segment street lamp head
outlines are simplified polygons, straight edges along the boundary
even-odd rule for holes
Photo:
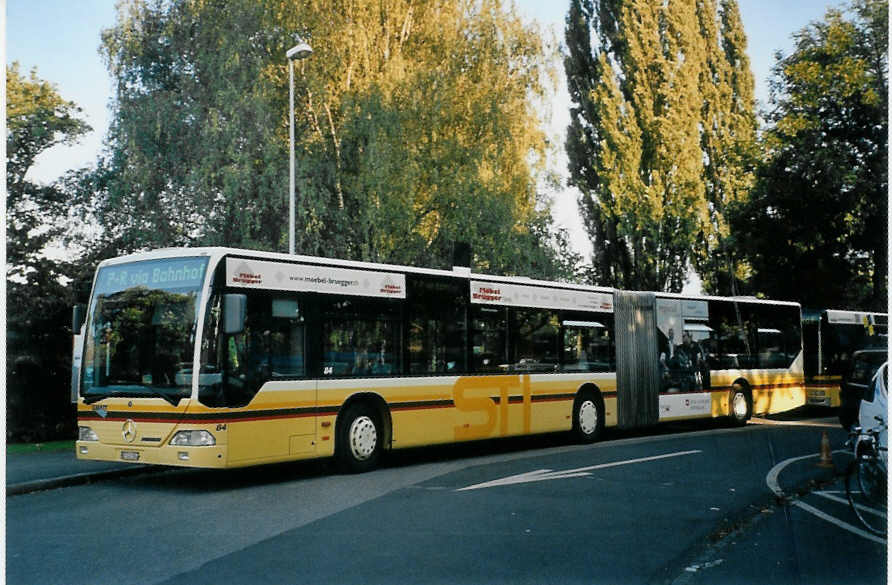
[[[291,61],[304,59],[308,57],[312,54],[312,48],[304,41],[299,37],[297,37],[297,44],[291,48],[286,53],[286,57]]]

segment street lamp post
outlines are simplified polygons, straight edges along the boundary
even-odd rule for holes
[[[295,183],[294,108],[294,61],[308,58],[312,53],[312,48],[298,36],[296,38],[297,44],[286,52],[286,56],[289,62],[289,82],[290,120],[290,178],[289,201],[289,254],[295,254]]]

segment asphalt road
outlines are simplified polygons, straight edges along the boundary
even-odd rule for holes
[[[886,544],[853,532],[854,515],[827,495],[841,488],[832,470],[816,468],[817,458],[792,460],[819,452],[821,431],[828,431],[835,450],[846,440],[841,429],[795,420],[792,424],[752,424],[742,429],[726,429],[713,424],[664,427],[642,433],[612,433],[608,440],[591,446],[571,445],[565,437],[553,436],[410,451],[393,455],[382,469],[362,475],[339,475],[325,462],[225,471],[175,470],[11,497],[7,501],[7,582],[27,584],[376,583],[761,583],[886,583]],[[768,478],[774,469],[779,490],[794,498],[778,498]],[[845,467],[846,454],[835,455],[837,471]]]

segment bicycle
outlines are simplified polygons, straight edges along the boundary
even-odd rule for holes
[[[866,430],[859,427],[853,427],[849,443],[853,445],[854,459],[847,469],[845,482],[847,498],[852,509],[862,524],[871,532],[885,537],[887,530],[887,447],[881,446],[879,436],[886,428],[885,422],[880,417],[876,417],[880,424],[876,427]]]

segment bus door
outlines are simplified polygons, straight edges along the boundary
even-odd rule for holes
[[[615,314],[617,373],[618,427],[629,428],[656,424],[659,419],[659,401],[660,379],[655,313],[656,297],[654,293],[616,291],[615,296]]]

